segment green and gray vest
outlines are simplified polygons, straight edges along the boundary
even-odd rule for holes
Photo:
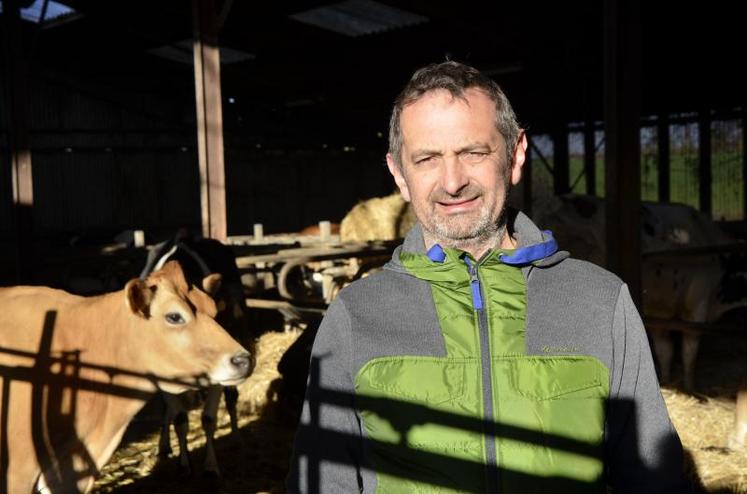
[[[590,491],[598,491],[603,472],[602,445],[609,378],[607,369],[598,359],[588,356],[527,356],[525,337],[527,290],[521,267],[553,254],[557,248],[535,249],[540,258],[526,252],[535,246],[514,251],[492,250],[478,262],[465,252],[434,246],[426,255],[402,252],[399,259],[410,274],[430,283],[447,355],[443,357],[393,356],[374,358],[364,365],[355,376],[356,395],[412,404],[409,429],[399,430],[387,415],[363,407],[360,411],[369,440],[374,468],[380,473],[377,492],[521,492],[528,477],[537,488],[548,478],[548,493],[558,477],[578,481]],[[552,446],[554,441],[578,446],[574,451]],[[441,468],[433,469],[431,458],[440,458]],[[550,238],[540,245],[554,245]],[[454,423],[468,424],[461,428]]]

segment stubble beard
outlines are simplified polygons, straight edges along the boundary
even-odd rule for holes
[[[497,217],[487,205],[483,205],[476,218],[469,214],[457,214],[452,216],[438,215],[435,210],[435,202],[431,202],[432,208],[428,215],[417,214],[423,227],[425,236],[429,243],[438,243],[444,247],[456,248],[474,254],[500,245],[506,232],[506,198],[508,190],[507,189]]]

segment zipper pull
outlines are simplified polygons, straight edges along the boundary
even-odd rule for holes
[[[471,289],[472,293],[473,305],[476,310],[483,311],[483,299],[482,299],[480,282],[478,276],[477,265],[471,262],[468,257],[464,257],[464,260],[468,268],[468,272],[470,276],[470,281]]]

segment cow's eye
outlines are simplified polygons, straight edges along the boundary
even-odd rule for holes
[[[176,312],[170,312],[165,315],[165,318],[168,323],[174,325],[178,325],[185,324],[186,322],[182,315],[180,313]]]

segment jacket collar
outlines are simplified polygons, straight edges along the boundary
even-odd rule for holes
[[[517,241],[517,248],[512,251],[497,249],[487,252],[482,262],[501,262],[522,267],[536,266],[541,267],[547,267],[558,263],[569,256],[568,252],[558,250],[558,247],[549,231],[542,231],[523,213],[514,209],[509,209],[507,213],[507,222],[509,231]],[[431,249],[431,257],[426,249],[421,225],[417,222],[407,235],[403,243],[395,249],[391,261],[384,267],[397,271],[407,271],[402,264],[403,256],[411,261],[415,261],[424,267],[435,264],[449,263],[449,261],[461,261],[465,254],[457,249],[446,248],[440,249],[435,247]],[[433,265],[433,269],[440,271],[437,267]]]

